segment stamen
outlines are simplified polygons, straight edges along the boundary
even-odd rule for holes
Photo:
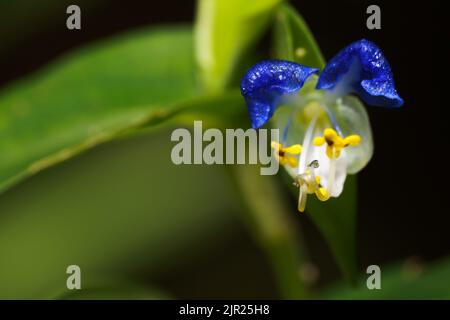
[[[313,142],[315,146],[323,146],[326,142],[326,155],[331,159],[339,157],[343,148],[350,146],[356,146],[361,142],[361,137],[355,134],[348,136],[344,138],[339,135],[334,129],[330,128],[326,128],[323,133],[323,137],[315,137]]]
[[[282,165],[288,165],[293,168],[295,168],[298,166],[298,162],[297,158],[293,155],[299,154],[302,152],[302,148],[300,144],[296,144],[289,147],[283,147],[282,144],[281,144],[276,141],[272,141],[271,146],[274,150],[275,151],[274,155],[278,162]]]
[[[287,164],[292,168],[296,168],[298,165],[298,160],[294,157],[290,156],[286,156]]]
[[[321,180],[320,176],[316,176],[315,178],[317,186],[316,185],[315,193],[317,197],[320,201],[326,201],[330,198],[330,194],[329,193],[321,184]]]
[[[349,135],[351,136],[347,136],[344,140],[344,146],[355,146],[359,145],[360,141],[361,141],[361,137],[358,135]]]
[[[300,144],[296,144],[289,147],[286,147],[282,148],[284,152],[292,154],[300,154],[302,151],[302,146]]]
[[[317,197],[320,201],[325,201],[329,200],[330,196],[330,193],[323,187],[321,187],[317,189],[315,193]]]
[[[337,132],[334,129],[328,128],[324,130],[324,137],[327,143],[329,144],[333,144],[334,140],[335,141],[338,136]]]
[[[333,194],[333,190],[335,182],[336,174],[337,158],[339,158],[341,154],[342,149],[349,146],[356,146],[361,142],[361,137],[355,134],[348,136],[344,138],[337,133],[334,129],[330,128],[326,128],[323,133],[323,137],[314,137],[314,145],[319,147],[326,144],[326,154],[330,160],[329,164],[328,179],[327,183],[326,190],[319,191],[319,194],[315,193],[319,198],[326,199],[329,195]],[[323,191],[327,191],[328,195],[327,194]]]
[[[300,212],[304,212],[306,206],[307,194],[316,194],[317,198],[321,201],[327,201],[330,197],[330,193],[321,185],[320,180],[321,182],[320,176],[316,176],[314,170],[318,168],[319,164],[318,160],[314,160],[308,165],[308,169],[303,173],[298,175],[295,179],[293,184],[299,188],[299,196],[298,209]]]
[[[326,143],[326,141],[324,137],[315,137],[313,142],[315,146],[321,146]]]

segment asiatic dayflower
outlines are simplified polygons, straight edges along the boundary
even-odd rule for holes
[[[332,197],[337,197],[342,193],[347,174],[355,174],[365,167],[372,156],[373,146],[371,130],[368,115],[358,96],[368,105],[390,108],[396,108],[403,105],[403,99],[397,94],[390,66],[379,47],[370,41],[363,39],[350,44],[332,58],[319,75],[319,70],[293,62],[281,60],[269,60],[258,63],[248,70],[241,81],[241,91],[246,101],[252,126],[256,129],[262,126],[273,117],[273,126],[282,130],[281,141],[272,141],[275,156],[293,178],[295,185],[299,187],[299,196],[298,211],[304,212],[308,194],[315,194],[319,200],[326,201]]]

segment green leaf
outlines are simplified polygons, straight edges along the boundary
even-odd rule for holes
[[[412,300],[413,299],[450,299],[450,288],[448,284],[450,283],[450,258],[445,259],[428,265],[412,260],[408,260],[403,263],[399,263],[385,267],[381,266],[381,290],[369,290],[366,285],[366,281],[370,274],[363,275],[359,279],[359,285],[356,289],[343,284],[337,285],[325,291],[321,297],[328,299],[404,299]]]
[[[246,48],[258,38],[264,30],[271,18],[275,7],[283,0],[250,0],[246,1],[238,0],[200,0],[198,3],[198,8],[195,37],[196,43],[196,56],[200,71],[202,82],[207,89],[213,92],[222,90],[226,85],[233,73],[236,64]]]
[[[179,27],[157,30],[146,30],[111,39],[80,50],[56,62],[30,77],[3,89],[0,93],[0,137],[0,190],[4,190],[19,180],[95,145],[110,140],[125,130],[161,120],[170,116],[180,108],[179,103],[193,98],[198,95],[195,82],[192,35],[188,28]]]
[[[275,54],[277,58],[297,62],[310,67],[316,67],[322,69],[325,65],[325,61],[321,52],[312,34],[304,20],[291,6],[285,4],[280,6],[277,12],[274,27],[274,40]]]
[[[308,200],[307,213],[324,237],[331,249],[337,262],[346,278],[354,282],[357,274],[356,239],[357,185],[356,177],[348,175],[343,194],[338,198],[333,198],[326,202],[321,202],[315,199],[311,201]],[[285,59],[298,62],[311,67],[323,68],[325,64],[324,59],[310,31],[302,17],[292,8],[287,5],[282,5],[277,12],[274,35],[276,58]]]

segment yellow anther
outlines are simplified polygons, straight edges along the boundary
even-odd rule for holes
[[[325,188],[321,186],[320,182],[321,180],[320,176],[316,176],[315,178],[318,186],[315,191],[315,193],[317,197],[320,201],[326,201],[330,198],[330,194],[329,193]]]
[[[288,147],[284,147],[279,143],[275,141],[272,141],[271,144],[272,147],[275,151],[275,156],[281,165],[288,165],[293,168],[297,167],[298,165],[298,161],[296,157],[292,156],[293,155],[300,154],[302,150],[302,148],[300,144],[296,144]]]
[[[289,147],[282,148],[284,152],[292,154],[300,154],[302,151],[302,146],[300,144],[296,144]]]
[[[330,194],[329,193],[325,188],[321,187],[319,187],[315,192],[315,193],[317,197],[320,201],[326,201],[330,198]]]
[[[334,129],[328,128],[324,130],[323,137],[316,137],[313,142],[315,146],[321,146],[327,143],[326,149],[326,153],[329,158],[334,158],[332,157],[338,158],[340,155],[342,149],[348,146],[357,146],[360,142],[362,138],[358,135],[351,135],[344,138],[338,135],[338,133]]]
[[[283,157],[278,156],[280,155],[275,154],[275,156],[278,161],[281,165],[286,165],[288,162],[287,158],[283,156]]]
[[[288,165],[292,168],[296,168],[298,166],[298,162],[297,158],[296,158],[292,156],[287,156],[286,158]]]
[[[315,194],[320,201],[327,201],[330,197],[330,193],[320,184],[321,180],[320,176],[314,176],[312,170],[313,169],[307,169],[304,173],[297,176],[294,184],[298,187],[300,187],[299,194],[299,198],[298,209],[300,212],[304,212],[306,204],[307,194]]]
[[[339,137],[337,133],[334,129],[328,128],[324,130],[324,138],[328,141],[332,142],[338,137]]]
[[[344,146],[355,146],[359,145],[360,141],[361,141],[361,137],[358,135],[349,135],[351,136],[347,136],[344,140]]]
[[[321,145],[325,144],[326,141],[324,137],[315,137],[313,141],[314,145],[317,146],[323,146]]]

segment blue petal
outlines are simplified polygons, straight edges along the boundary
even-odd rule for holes
[[[369,105],[379,106],[391,108],[403,106],[403,99],[397,94],[390,66],[379,47],[370,41],[364,39],[354,42],[342,50],[326,65],[319,78],[316,88],[319,89],[331,90],[338,86],[345,87],[336,89],[343,90],[347,93],[356,93]]]
[[[281,97],[286,94],[292,94],[298,91],[303,85],[306,79],[313,73],[317,73],[318,69],[307,67],[293,62],[278,60],[266,60],[255,65],[246,72],[241,82],[241,92],[245,99],[248,107],[251,123],[253,128],[258,128],[265,124],[272,116],[278,106],[281,102]]]

